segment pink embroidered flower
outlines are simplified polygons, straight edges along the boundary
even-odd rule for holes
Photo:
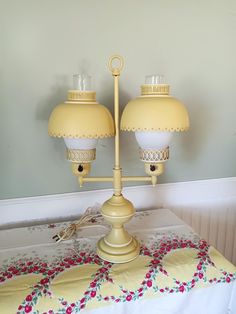
[[[170,252],[172,248],[170,245],[169,246],[168,245],[166,249],[168,253],[169,252]]]
[[[198,275],[198,276],[201,280],[203,277],[203,273],[200,272]]]
[[[72,307],[68,307],[66,310],[66,314],[68,314],[72,313],[72,309],[73,311]]]
[[[96,287],[96,283],[95,282],[91,282],[90,287],[92,288]]]
[[[38,271],[39,267],[38,266],[34,266],[33,269],[34,272]]]
[[[22,305],[19,305],[18,310],[20,310],[24,307]]]
[[[130,295],[129,294],[126,298],[127,301],[131,301],[132,300],[132,296]]]
[[[74,307],[75,307],[75,303],[72,303],[71,306]]]
[[[115,302],[118,302],[116,303],[120,302],[120,299],[116,299]]]
[[[202,269],[202,266],[201,265],[197,265],[197,269],[200,270]]]
[[[110,300],[109,299],[109,297],[107,296],[103,299],[106,301]]]
[[[26,298],[27,303],[28,302],[32,301],[32,296],[30,295],[29,294]]]
[[[230,277],[226,277],[226,281],[227,283],[231,282],[231,281]]]
[[[12,266],[8,268],[8,272],[9,270],[10,272],[14,270],[15,268]]]
[[[32,310],[32,306],[28,305],[26,305],[25,308],[25,313],[30,313]]]
[[[90,295],[93,299],[96,295],[96,291],[92,290],[94,291],[91,291]]]
[[[45,278],[41,279],[40,283],[43,285],[47,284],[49,281],[49,279],[48,278]]]
[[[151,276],[150,272],[149,274],[148,272],[146,275],[146,278],[150,278]]]
[[[152,264],[159,264],[160,262],[160,260],[154,260],[153,259]]]
[[[160,292],[163,293],[164,291],[164,289],[160,289]]]
[[[46,271],[46,269],[45,268],[41,268],[40,271],[40,273],[45,273]]]
[[[152,281],[150,280],[147,281],[147,286],[150,287],[152,287]]]
[[[94,263],[99,264],[100,264],[100,260],[99,259],[95,259],[94,262]]]
[[[139,293],[139,297],[142,297],[143,295],[143,293]]]
[[[76,261],[77,263],[81,263],[82,262],[82,258],[80,257],[81,258],[77,258]]]
[[[80,307],[81,309],[85,308],[85,304],[81,304]]]
[[[179,291],[183,293],[185,291],[185,287],[182,285],[179,287]]]
[[[50,224],[49,223],[48,228],[55,228],[57,226],[54,224]]]
[[[138,291],[138,292],[142,292],[143,290],[143,288],[139,288]]]

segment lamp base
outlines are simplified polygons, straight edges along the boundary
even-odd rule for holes
[[[131,237],[131,241],[128,245],[121,247],[115,247],[110,245],[106,243],[105,237],[101,239],[100,239],[97,245],[97,253],[100,258],[109,262],[116,263],[124,263],[129,262],[133,260],[138,257],[140,251],[140,247],[138,242],[135,238]]]
[[[134,216],[135,210],[131,202],[124,198],[123,195],[113,195],[110,199],[105,202],[102,207],[101,212],[106,221],[110,223],[112,227],[111,231],[103,238],[98,242],[97,247],[97,252],[98,256],[104,260],[114,263],[123,263],[128,262],[134,259],[138,256],[140,251],[140,247],[138,241],[134,238],[125,230],[123,225],[127,222]]]

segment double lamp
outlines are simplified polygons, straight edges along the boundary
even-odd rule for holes
[[[119,78],[124,64],[122,56],[115,55],[110,58],[108,65],[114,79],[114,119],[108,109],[96,101],[96,92],[91,90],[91,77],[84,75],[74,75],[74,89],[68,91],[68,100],[64,103],[59,105],[52,111],[49,121],[49,136],[63,138],[67,148],[67,158],[72,164],[72,172],[78,179],[80,186],[87,182],[113,182],[113,195],[102,205],[101,213],[105,220],[112,225],[109,233],[99,240],[97,247],[97,254],[104,260],[115,263],[123,263],[131,261],[139,255],[140,247],[138,241],[125,230],[124,225],[131,219],[135,212],[133,204],[122,196],[122,183],[132,181],[150,182],[155,186],[158,176],[163,173],[165,161],[169,159],[169,145],[173,132],[186,131],[189,127],[189,120],[187,110],[181,102],[169,95],[169,85],[163,83],[163,77],[156,75],[147,76],[145,84],[141,86],[141,96],[130,101],[125,107],[120,120],[119,113]],[[120,130],[134,132],[139,146],[139,156],[144,165],[147,176],[123,176],[120,164]],[[115,156],[113,172],[113,176],[107,177],[88,177],[91,167],[91,163],[96,157],[96,147],[98,140],[107,137],[115,137]]]

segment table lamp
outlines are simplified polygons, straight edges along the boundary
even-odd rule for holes
[[[124,225],[131,219],[135,212],[133,204],[122,196],[122,183],[130,181],[150,181],[154,186],[157,182],[157,176],[163,173],[165,161],[169,158],[169,145],[173,132],[180,131],[186,131],[189,127],[189,120],[187,110],[181,102],[169,95],[169,85],[163,83],[163,77],[156,75],[147,76],[145,84],[141,86],[141,96],[129,102],[124,109],[121,120],[119,116],[119,79],[124,63],[123,58],[118,55],[110,57],[108,65],[114,79],[114,120],[108,109],[96,101],[96,93],[91,90],[91,77],[83,75],[74,75],[74,89],[68,91],[68,100],[63,104],[57,105],[50,115],[48,131],[50,136],[64,138],[67,149],[67,158],[72,164],[72,173],[78,177],[80,187],[86,182],[112,182],[114,191],[112,196],[102,205],[101,213],[106,221],[111,224],[111,231],[98,241],[97,248],[97,254],[104,260],[115,263],[123,263],[131,261],[139,255],[140,247],[137,239],[132,236],[125,230]],[[123,176],[120,164],[120,129],[124,131],[133,131],[139,146],[139,156],[144,163],[147,176]],[[96,157],[96,145],[99,139],[115,136],[115,158],[113,172],[113,176],[107,177],[88,177],[91,167],[91,163]]]

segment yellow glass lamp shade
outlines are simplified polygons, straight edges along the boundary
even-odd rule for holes
[[[121,120],[121,130],[128,131],[165,131],[169,132],[180,131],[186,131],[189,127],[189,120],[188,113],[184,105],[180,101],[169,95],[169,86],[164,84],[150,85],[143,85],[141,88],[142,92],[141,96],[130,101],[126,106],[123,112]]]
[[[114,124],[112,116],[108,109],[104,106],[95,101],[95,92],[73,90],[68,92],[68,100],[63,104],[58,105],[52,112],[49,121],[48,131],[50,136],[56,137],[71,138],[75,139],[80,138],[88,139],[97,138],[95,139],[114,136]]]

